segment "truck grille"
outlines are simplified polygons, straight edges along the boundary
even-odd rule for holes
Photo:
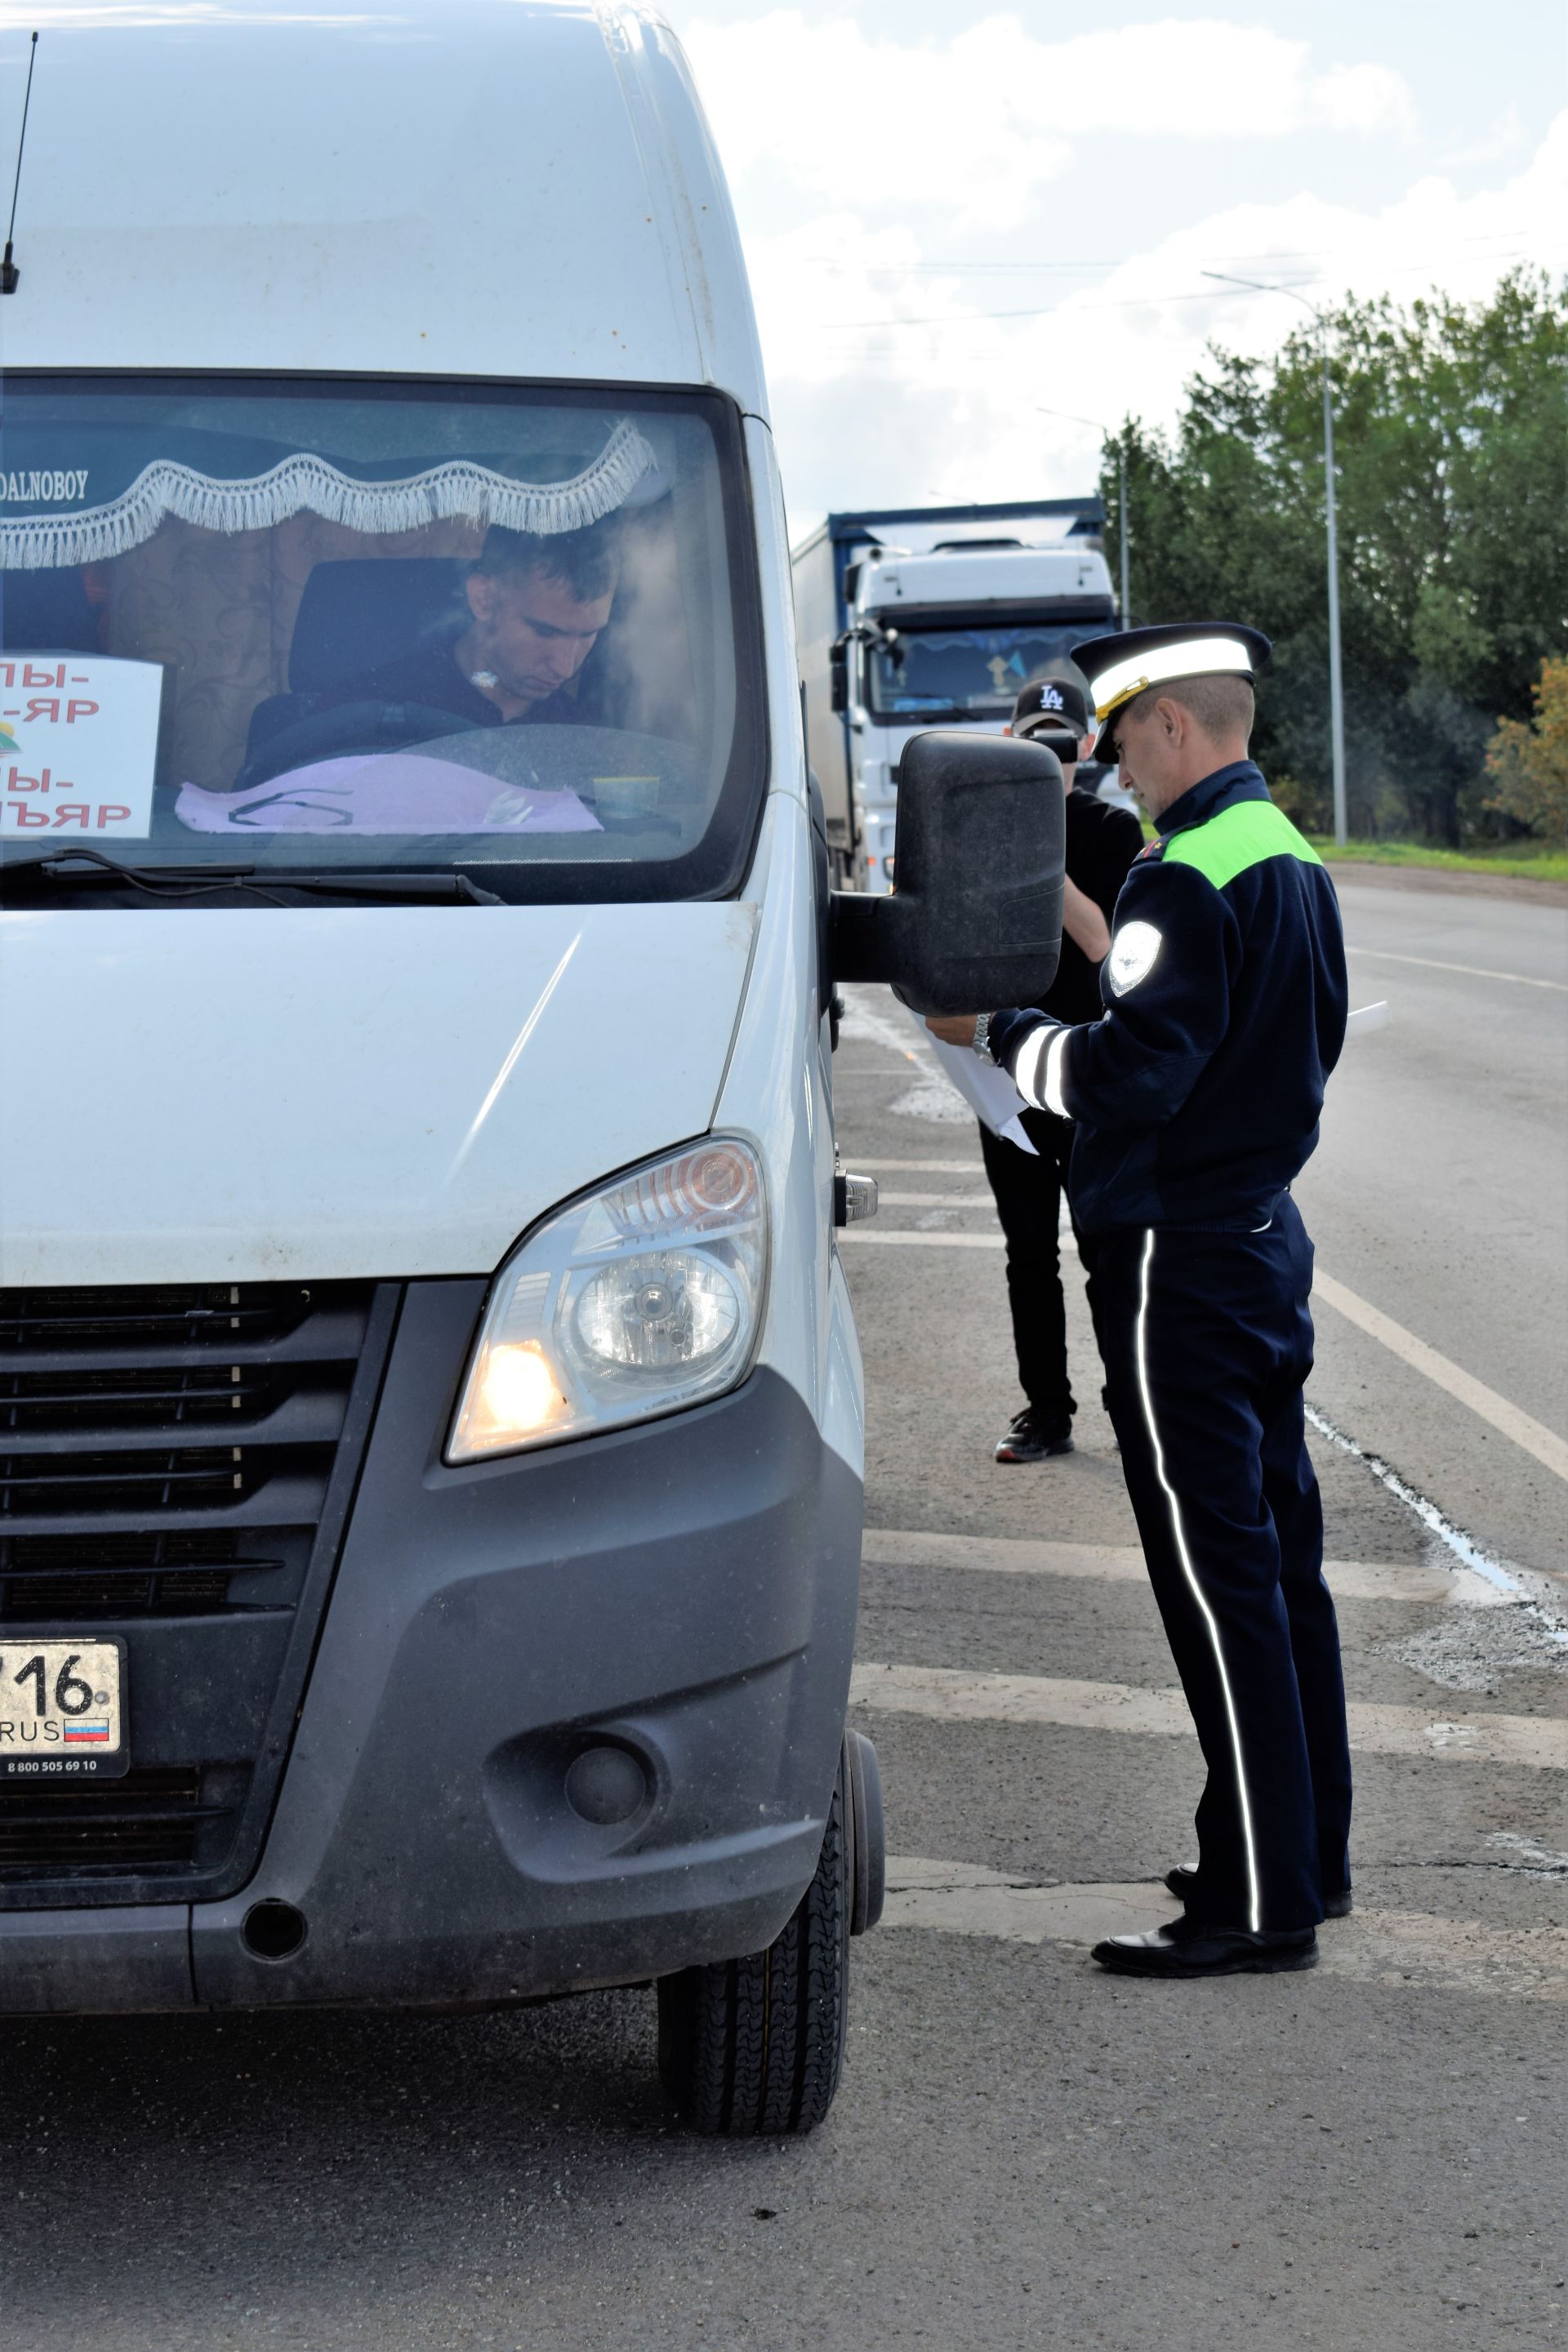
[[[0,1290],[0,1644],[9,1628],[91,1630],[125,1635],[132,1769],[126,1777],[53,1786],[0,1778],[0,1908],[222,1896],[252,1869],[289,1746],[397,1309],[396,1285],[249,1284]]]

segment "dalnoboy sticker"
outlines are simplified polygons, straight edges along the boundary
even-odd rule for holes
[[[163,682],[161,666],[91,656],[36,654],[0,657],[0,839],[26,839],[41,849],[149,836]]]

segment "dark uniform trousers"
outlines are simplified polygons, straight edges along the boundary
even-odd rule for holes
[[[1303,1385],[1312,1364],[1311,1244],[1288,1192],[1262,1232],[1164,1226],[1098,1235],[1096,1276],[1110,1410],[1151,1579],[1208,1771],[1197,1814],[1200,1877],[1188,1909],[1215,1924],[1268,1931],[1300,1929],[1322,1918],[1322,1897],[1348,1890],[1351,1774],[1335,1611],[1323,1577],[1321,1495],[1304,1441]]]
[[[1072,1121],[1028,1108],[1018,1115],[1037,1156],[1033,1157],[980,1126],[983,1159],[1005,1238],[1006,1279],[1020,1383],[1030,1406],[1048,1423],[1068,1423],[1076,1409],[1068,1375],[1065,1306],[1060,1263],[1059,1221],[1075,1129]],[[1095,1276],[1096,1243],[1074,1225],[1074,1236],[1086,1276],[1086,1292],[1098,1343],[1100,1337],[1099,1292]]]

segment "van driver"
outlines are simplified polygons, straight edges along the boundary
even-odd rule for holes
[[[620,570],[613,524],[601,523],[583,530],[545,536],[493,527],[487,533],[480,555],[462,583],[468,620],[459,634],[416,647],[332,689],[329,705],[365,702],[416,705],[449,712],[466,727],[478,728],[521,722],[574,724],[589,716],[579,697],[566,690],[583,668],[609,619]]]

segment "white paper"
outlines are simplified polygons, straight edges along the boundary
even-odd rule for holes
[[[1365,1034],[1386,1026],[1390,1019],[1390,1009],[1387,1001],[1379,1001],[1373,1003],[1349,1013],[1347,1023],[1347,1036]]]
[[[1019,1122],[1018,1114],[1028,1107],[1007,1073],[976,1055],[971,1048],[953,1046],[937,1038],[927,1027],[924,1018],[905,1006],[927,1046],[933,1050],[947,1076],[990,1132],[1011,1141],[1029,1156],[1039,1156]]]
[[[0,837],[26,839],[44,851],[150,835],[163,672],[160,665],[84,655],[23,654],[0,658]]]

